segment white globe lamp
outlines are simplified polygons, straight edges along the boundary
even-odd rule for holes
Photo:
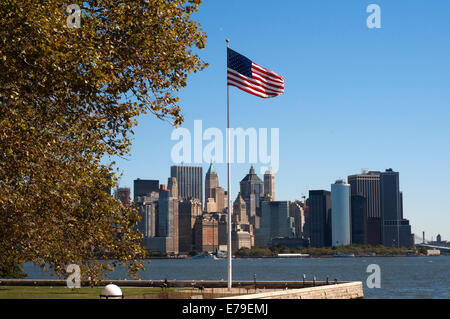
[[[100,296],[101,299],[123,299],[123,295],[121,290],[117,285],[111,284],[107,284],[102,290]]]

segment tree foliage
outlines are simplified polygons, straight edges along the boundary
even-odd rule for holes
[[[149,112],[177,126],[184,121],[175,92],[185,86],[188,74],[202,70],[206,65],[192,49],[205,47],[206,36],[191,16],[200,6],[200,0],[137,0],[127,1],[105,0],[90,0],[77,3],[82,11],[80,28],[69,28],[67,7],[69,3],[65,0],[5,0],[0,3],[0,134],[0,253],[5,266],[33,262],[49,268],[59,274],[64,274],[66,265],[74,263],[80,265],[85,276],[98,279],[109,270],[108,264],[95,262],[96,258],[111,258],[126,265],[132,274],[144,266],[137,260],[145,255],[140,243],[141,235],[133,229],[139,218],[136,210],[124,207],[103,190],[113,188],[117,180],[114,174],[114,162],[105,164],[105,157],[129,155],[132,131],[140,114]]]
[[[15,264],[7,264],[3,262],[0,262],[0,278],[6,278],[21,279],[27,277],[27,275],[19,265]]]

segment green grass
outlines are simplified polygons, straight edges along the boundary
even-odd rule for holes
[[[0,286],[0,299],[99,299],[99,296],[103,287],[83,287],[76,289],[72,289],[65,287],[55,287],[41,286],[37,287],[31,286]],[[140,296],[144,294],[159,293],[163,292],[161,288],[125,287],[121,289],[125,297]],[[167,289],[164,291],[168,292],[173,291],[173,289]]]

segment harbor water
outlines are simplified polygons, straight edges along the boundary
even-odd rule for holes
[[[312,280],[314,276],[319,281],[326,280],[327,275],[332,282],[335,278],[340,281],[363,281],[365,298],[450,298],[450,256],[437,256],[435,257],[368,257],[346,258],[247,258],[233,259],[233,280],[245,280],[252,281],[255,273],[257,280],[265,281],[301,281],[304,273],[307,280]],[[161,280],[165,279],[174,280],[227,280],[227,259],[152,259],[145,271],[139,272],[142,280]],[[58,278],[43,271],[38,267],[32,264],[25,264],[25,270],[29,279],[41,279]],[[367,279],[373,273],[367,271],[370,264],[377,264],[380,268],[380,288],[368,288]],[[126,279],[124,268],[119,268],[110,274],[109,279]]]

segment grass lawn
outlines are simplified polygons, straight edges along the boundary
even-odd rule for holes
[[[36,287],[32,286],[0,286],[0,299],[99,299],[99,296],[103,287],[96,287],[92,288],[88,287],[83,287],[76,289],[72,289],[62,286],[54,287],[40,286]],[[121,289],[125,297],[139,296],[144,294],[159,293],[163,292],[161,288],[125,287]],[[168,292],[173,291],[173,289],[167,289],[164,291]]]

